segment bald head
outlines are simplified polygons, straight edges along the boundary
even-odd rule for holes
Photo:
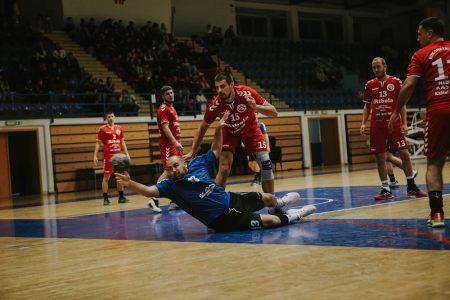
[[[184,163],[184,161],[182,157],[180,156],[172,156],[167,159],[167,164],[170,165],[168,164],[173,164],[174,162],[183,163]]]
[[[386,66],[386,62],[384,58],[380,57],[375,57],[372,61],[372,63],[376,62],[380,62],[382,65]]]

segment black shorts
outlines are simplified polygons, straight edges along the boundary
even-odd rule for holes
[[[230,206],[229,211],[225,213],[209,224],[209,227],[219,232],[248,230],[255,229],[262,229],[262,221],[260,215],[254,212],[261,210],[265,206],[262,200],[262,194],[257,192],[241,193],[234,193],[230,192]]]

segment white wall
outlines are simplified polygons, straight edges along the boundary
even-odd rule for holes
[[[38,119],[36,120],[19,120],[16,126],[7,126],[7,121],[0,122],[0,131],[4,132],[21,131],[37,131],[38,148],[40,163],[40,168],[41,186],[42,194],[53,193],[55,192],[54,185],[53,162],[52,157],[50,128],[50,120],[46,119]]]
[[[88,18],[92,17],[96,19],[97,23],[102,20],[110,18],[114,20],[123,20],[125,24],[129,21],[133,21],[137,24],[143,24],[149,21],[165,24],[169,33],[170,31],[171,1],[165,0],[125,0],[123,4],[115,4],[115,1],[111,0],[63,0],[63,13],[65,17],[72,17],[76,23],[77,23],[80,18]]]
[[[174,29],[173,31],[175,36],[190,36],[195,33],[199,34],[203,33],[206,27],[206,24],[210,24],[214,26],[222,27],[223,33],[232,24],[236,29],[235,10],[234,5],[228,0],[172,0],[172,5],[175,9],[174,18]]]

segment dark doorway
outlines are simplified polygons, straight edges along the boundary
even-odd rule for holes
[[[311,162],[313,167],[322,166],[337,165],[341,163],[340,156],[340,148],[338,124],[338,118],[312,118],[308,120],[309,126],[309,132],[311,156]]]
[[[37,135],[36,131],[17,132],[8,132],[9,159],[11,179],[12,195],[15,196],[35,195],[41,193],[40,187],[41,183],[39,170],[40,168],[38,150]]]

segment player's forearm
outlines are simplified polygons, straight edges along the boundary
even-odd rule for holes
[[[125,142],[123,140],[122,143],[122,148],[124,153],[128,156],[130,156]]]
[[[370,109],[367,105],[366,103],[363,109],[362,120],[362,124],[366,124],[367,121],[370,113]]]
[[[195,154],[197,153],[201,142],[206,132],[210,125],[206,126],[201,125],[199,129],[197,131],[194,138],[191,151],[194,155]]]
[[[406,106],[403,106],[400,113],[401,119],[401,124],[403,125],[407,125],[407,113]]]
[[[417,84],[418,78],[414,77],[407,77],[402,86],[399,93],[397,100],[396,110],[395,110],[397,114],[400,114],[401,112],[402,107],[404,107],[412,95],[416,84]]]
[[[162,127],[163,133],[167,139],[169,139],[172,144],[176,143],[177,141],[168,127],[164,126]]]
[[[256,111],[263,114],[267,116],[276,117],[278,116],[278,112],[277,110],[273,105],[269,104],[270,105],[256,105]]]
[[[129,189],[144,196],[149,197],[157,197],[159,196],[159,192],[158,189],[154,188],[154,186],[149,187],[137,182],[130,180],[129,185],[126,187]]]
[[[221,126],[217,126],[215,129],[214,135],[214,139],[212,144],[211,149],[216,155],[217,158],[220,152],[222,148],[222,128]]]
[[[96,157],[98,155],[99,147],[100,147],[99,142],[96,142],[95,145],[94,153],[94,157]]]

